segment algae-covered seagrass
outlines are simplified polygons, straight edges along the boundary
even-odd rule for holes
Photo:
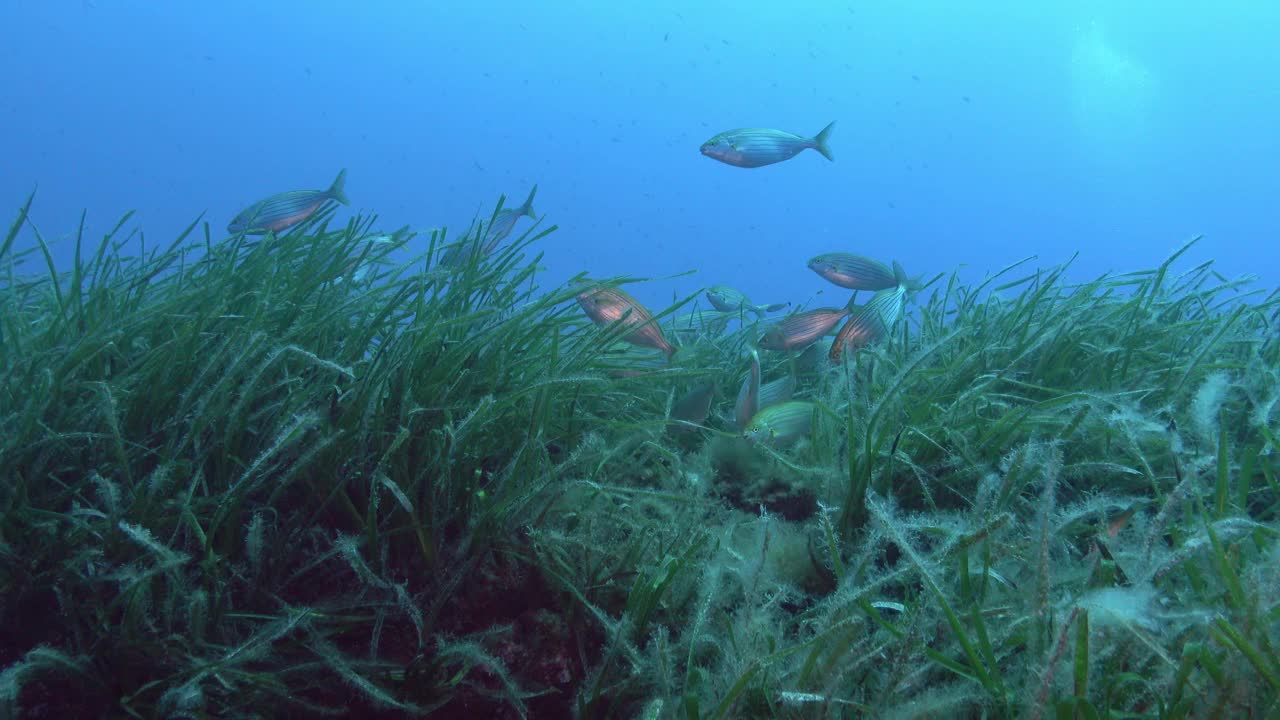
[[[760,350],[763,378],[795,377],[795,397],[818,407],[810,434],[788,447],[755,446],[737,434],[732,392],[717,394],[707,419],[670,434],[671,408],[693,387],[738,388],[760,325],[690,335],[669,366],[625,345],[626,324],[594,326],[573,301],[582,281],[538,287],[540,223],[495,254],[441,267],[445,231],[369,243],[374,217],[333,228],[327,212],[283,234],[217,241],[198,220],[168,247],[125,253],[130,217],[101,239],[76,236],[74,266],[60,272],[26,202],[0,248],[0,621],[0,712],[10,716],[267,717],[352,713],[385,718],[466,712],[492,717],[660,718],[1013,716],[1198,718],[1274,715],[1280,691],[1280,545],[1277,537],[1280,370],[1276,296],[1218,276],[1209,262],[1178,272],[1174,262],[1200,248],[1189,243],[1156,269],[1070,284],[1063,268],[1017,263],[971,287],[954,275],[935,278],[887,339],[829,364],[822,354]],[[14,252],[20,232],[36,238],[32,252]],[[661,323],[697,296],[653,314]]]

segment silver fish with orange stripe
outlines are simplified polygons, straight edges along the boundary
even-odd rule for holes
[[[836,252],[819,255],[811,259],[807,266],[820,276],[838,286],[848,289],[874,291],[889,289],[901,284],[906,284],[905,276],[896,262],[892,268],[884,263],[865,256],[849,253]]]
[[[522,217],[537,218],[532,203],[537,191],[536,183],[532,188],[525,202],[516,208],[504,209],[498,213],[486,232],[483,246],[481,252],[486,255],[492,252],[501,241],[510,235],[517,221]]]
[[[521,206],[500,210],[486,228],[480,220],[475,221],[442,256],[440,264],[446,266],[458,265],[470,253],[478,252],[480,257],[484,257],[492,253],[501,241],[510,235],[519,219],[525,216],[536,219],[532,203],[537,191],[537,185],[534,185],[524,203]]]
[[[332,200],[344,205],[350,204],[345,189],[346,170],[342,169],[328,190],[309,190],[278,193],[253,204],[236,215],[227,227],[229,233],[262,234],[269,232],[279,232],[306,220],[314,215],[327,202]]]
[[[783,318],[769,328],[760,339],[759,347],[770,350],[790,350],[804,348],[829,332],[851,312],[848,308],[818,308],[793,314]]]
[[[621,289],[597,286],[586,290],[577,295],[577,300],[589,318],[598,325],[608,325],[618,322],[635,329],[623,338],[628,343],[660,350],[669,358],[676,352],[676,348],[668,342],[661,329],[649,311],[634,298]]]
[[[860,348],[886,337],[902,313],[908,287],[900,285],[891,289],[883,290],[875,294],[869,302],[854,312],[838,332],[829,353],[830,360],[837,361],[841,358],[846,348]]]

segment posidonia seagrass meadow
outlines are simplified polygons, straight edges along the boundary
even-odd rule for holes
[[[723,333],[686,333],[671,366],[624,346],[625,324],[594,327],[573,301],[585,278],[551,289],[538,287],[540,224],[491,256],[440,269],[443,231],[373,244],[368,217],[331,230],[331,212],[279,236],[214,238],[199,220],[172,243],[139,251],[128,215],[104,238],[74,237],[74,266],[59,270],[25,203],[0,248],[0,707],[3,717],[375,717],[790,718],[907,717],[1155,718],[1276,717],[1280,711],[1279,297],[1217,275],[1209,262],[1174,272],[1174,262],[1204,248],[1189,242],[1159,267],[1078,284],[1023,260],[970,287],[953,275],[936,276],[889,338],[832,368],[821,353],[763,353],[765,379],[796,374],[797,395],[821,407],[812,435],[791,448],[753,448],[732,432],[732,405],[758,325]],[[670,433],[668,409],[686,389],[710,379],[721,389],[705,429]],[[23,230],[39,237],[34,251],[13,251]],[[688,297],[657,314],[659,323],[696,300]],[[391,261],[410,246],[426,251],[412,262]]]

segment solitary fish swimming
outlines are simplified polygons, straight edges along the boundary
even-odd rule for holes
[[[834,160],[828,144],[828,138],[835,123],[834,121],[812,138],[806,138],[780,130],[759,128],[743,128],[720,133],[703,144],[700,149],[702,154],[733,166],[745,168],[755,168],[788,160],[804,150],[811,148],[816,150],[829,160]]]
[[[346,169],[342,169],[328,190],[310,190],[285,192],[270,196],[248,207],[235,216],[226,229],[231,233],[260,234],[282,231],[313,216],[327,201],[333,200],[347,206],[350,202],[344,190]]]

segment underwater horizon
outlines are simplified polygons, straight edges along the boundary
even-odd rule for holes
[[[1000,718],[1280,718],[1280,252],[1278,248],[1280,7],[1137,3],[639,4],[13,0],[0,9],[0,60],[11,74],[1,97],[0,264],[0,718],[455,718],[629,720]]]

